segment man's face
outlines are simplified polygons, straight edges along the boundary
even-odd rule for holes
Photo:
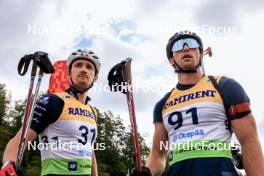
[[[97,80],[97,74],[95,74],[96,70],[94,65],[89,61],[85,59],[79,59],[75,61],[74,61],[71,68],[70,75],[71,78],[75,85],[79,90],[83,90],[87,88],[93,81]]]
[[[173,52],[173,56],[170,60],[170,62],[173,66],[173,63],[177,63],[178,66],[184,70],[189,70],[194,68],[199,64],[200,60],[200,57],[202,60],[202,56],[200,52],[199,48],[195,48],[193,49],[189,48],[187,44],[184,44],[184,45],[183,49],[179,51]]]

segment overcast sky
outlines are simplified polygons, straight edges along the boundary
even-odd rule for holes
[[[43,51],[48,52],[53,63],[58,60],[66,59],[72,50],[78,48],[88,48],[94,50],[101,59],[102,69],[97,85],[105,85],[108,72],[114,64],[128,57],[133,57],[132,66],[133,82],[138,89],[134,96],[139,131],[150,136],[146,139],[150,143],[154,129],[152,122],[153,107],[158,100],[177,83],[177,77],[166,58],[165,48],[168,38],[174,33],[180,30],[192,30],[199,34],[202,38],[205,46],[211,46],[213,50],[213,58],[205,57],[206,74],[223,75],[233,78],[241,83],[251,99],[251,106],[258,124],[262,124],[262,129],[259,129],[264,143],[264,117],[263,102],[264,96],[262,92],[264,89],[262,45],[264,38],[263,34],[264,28],[263,24],[264,14],[264,1],[258,0],[235,0],[231,1],[225,0],[177,1],[169,0],[165,1],[153,0],[119,0],[105,1],[101,0],[93,1],[84,0],[74,1],[67,0],[63,1],[55,1],[51,0],[41,1],[28,0],[24,1],[15,0],[11,1],[1,0],[0,5],[1,16],[0,21],[0,54],[1,58],[0,71],[0,83],[5,83],[12,96],[13,100],[25,99],[29,83],[29,75],[22,77],[17,74],[17,64],[23,55],[37,51]],[[102,111],[112,110],[115,115],[120,114],[127,124],[129,121],[125,96],[117,93],[103,92],[93,89],[89,94],[92,98],[92,104],[96,106]],[[47,74],[40,89],[46,91],[48,87],[49,76]],[[162,85],[162,91],[155,91]],[[154,91],[149,90],[150,85]]]

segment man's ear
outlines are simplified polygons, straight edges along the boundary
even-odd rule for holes
[[[95,83],[98,79],[98,73],[96,73],[94,77],[94,81]]]
[[[200,56],[201,61],[202,60],[204,55],[201,53]]]
[[[169,61],[172,66],[176,65],[175,64],[175,62],[172,57],[171,59],[170,57]]]

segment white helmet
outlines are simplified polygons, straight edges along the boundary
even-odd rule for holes
[[[99,58],[93,51],[85,49],[77,49],[77,50],[72,52],[70,56],[68,57],[67,62],[67,66],[69,70],[70,71],[72,64],[75,60],[83,58],[84,59],[86,59],[91,62],[95,65],[96,73],[99,73],[101,64],[100,63]]]

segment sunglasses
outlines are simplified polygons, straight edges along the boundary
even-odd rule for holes
[[[188,48],[192,49],[199,48],[200,46],[199,44],[195,39],[191,38],[185,38],[183,39],[177,40],[173,45],[172,49],[170,50],[173,52],[181,51],[183,48],[186,43],[188,47]]]

